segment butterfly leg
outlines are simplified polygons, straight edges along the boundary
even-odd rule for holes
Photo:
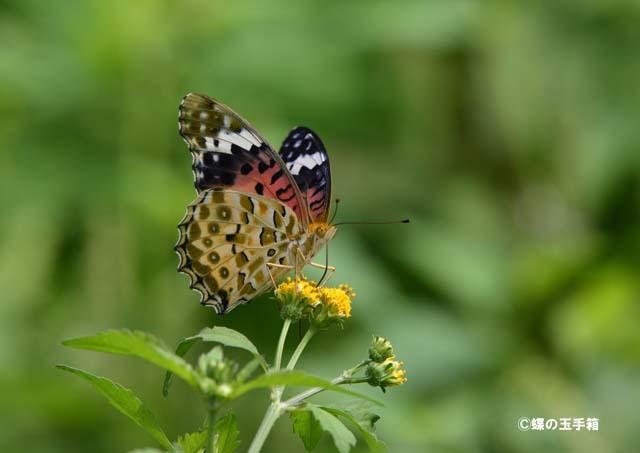
[[[295,278],[298,279],[298,272],[301,271],[307,260],[306,256],[304,254],[299,247],[297,248],[296,259],[295,274]],[[298,255],[302,260],[301,265],[298,265]]]
[[[310,261],[309,265],[316,268],[326,270],[324,271],[329,273],[323,277],[317,286],[320,287],[324,286],[328,281],[335,271],[336,269],[335,267],[317,263],[311,262]],[[307,258],[298,247],[297,253],[302,259],[303,264],[307,262]],[[296,279],[297,277],[297,266],[296,268]]]
[[[309,265],[315,268],[321,269],[325,271],[326,273],[325,275],[318,284],[318,287],[323,287],[329,280],[332,276],[336,269],[335,267],[323,264],[311,262]]]
[[[289,270],[293,269],[293,266],[274,263],[266,263],[267,265],[267,270],[272,283],[275,289],[277,286],[277,284],[275,280],[271,271],[271,268],[285,269]]]

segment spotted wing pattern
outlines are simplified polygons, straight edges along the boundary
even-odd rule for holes
[[[296,182],[302,194],[306,201],[312,222],[327,222],[330,208],[331,188],[331,182],[330,167],[327,152],[320,138],[312,131],[305,127],[297,127],[291,131],[282,144],[280,151],[280,155]]]
[[[180,257],[179,271],[188,274],[191,280],[191,288],[201,293],[201,304],[214,307],[218,314],[227,313],[239,304],[247,302],[272,287],[267,263],[290,265],[288,249],[292,237],[300,233],[300,224],[292,209],[281,203],[263,196],[256,196],[227,189],[206,189],[187,207],[187,211],[179,226],[179,239],[176,249]],[[284,276],[288,269],[272,267],[270,272],[276,280]]]
[[[280,157],[259,133],[246,121],[227,106],[205,95],[190,93],[183,98],[179,110],[179,130],[192,154],[192,166],[195,178],[195,186],[198,193],[210,188],[227,187],[251,194],[262,195],[284,203],[295,212],[302,224],[306,227],[308,223],[307,205],[293,177]]]

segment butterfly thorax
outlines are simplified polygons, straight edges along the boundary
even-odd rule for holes
[[[295,267],[299,270],[310,262],[320,249],[328,243],[334,236],[338,228],[325,222],[317,222],[309,225],[308,230],[300,234],[295,240],[291,242],[289,250],[290,263],[295,263]]]

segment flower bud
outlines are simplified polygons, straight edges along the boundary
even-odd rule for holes
[[[407,381],[405,370],[401,369],[403,362],[395,361],[391,357],[380,363],[374,362],[369,364],[366,370],[365,375],[369,384],[375,387],[380,387],[384,392],[386,387],[397,386],[402,384]]]
[[[394,358],[393,348],[390,342],[386,339],[382,337],[374,336],[371,345],[369,349],[369,357],[372,361],[376,362],[381,363],[390,358]]]
[[[200,356],[198,362],[198,370],[205,376],[210,379],[216,385],[226,384],[232,382],[235,378],[239,366],[233,361],[224,358],[222,348],[218,346],[216,346],[207,353]]]

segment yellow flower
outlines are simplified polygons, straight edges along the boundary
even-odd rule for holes
[[[309,317],[311,323],[318,329],[324,329],[335,323],[340,323],[351,316],[351,301],[356,295],[349,285],[343,284],[333,288],[319,287],[315,281],[308,280],[304,277],[293,279],[288,277],[285,281],[279,284],[274,293],[280,304],[281,310],[281,316],[285,319],[297,320]]]
[[[300,301],[303,300],[310,305],[315,305],[319,302],[320,297],[316,282],[312,281],[309,281],[304,277],[293,280],[288,276],[287,279],[278,286],[275,291],[275,295],[279,298],[292,297]]]
[[[274,292],[275,296],[279,303],[281,316],[284,319],[295,321],[305,318],[314,307],[320,303],[320,294],[316,282],[307,280],[306,277],[298,278],[294,280],[288,277],[285,281],[278,285]]]
[[[320,300],[328,309],[331,315],[339,317],[348,318],[351,316],[351,301],[356,295],[351,287],[345,284],[341,284],[338,288],[320,288]]]

